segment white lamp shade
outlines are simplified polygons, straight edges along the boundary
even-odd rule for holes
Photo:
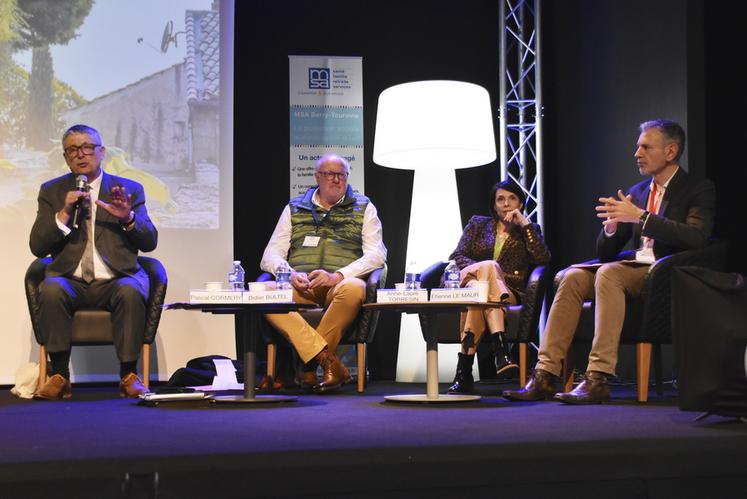
[[[382,166],[401,169],[440,168],[460,168],[484,165],[496,159],[495,137],[489,95],[486,89],[478,85],[461,81],[435,80],[404,83],[384,90],[379,96],[373,156],[373,161]]]
[[[437,80],[405,83],[388,88],[379,95],[373,155],[374,162],[385,167],[415,170],[414,176],[406,261],[411,262],[417,271],[451,254],[458,241],[462,230],[454,169],[484,165],[496,159],[494,130],[489,94],[483,87],[466,82]],[[397,363],[397,381],[426,381],[426,372],[422,354],[426,347],[416,318],[407,315],[402,318]],[[433,366],[441,363],[444,368],[439,377],[447,382],[453,374],[455,355],[459,345],[455,345],[450,355],[440,360],[428,350],[428,362]],[[442,371],[437,367],[428,371],[428,398],[438,397],[438,388],[435,371]]]

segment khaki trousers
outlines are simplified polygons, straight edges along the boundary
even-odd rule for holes
[[[565,272],[554,299],[549,315],[539,353],[537,367],[559,376],[561,371],[561,360],[565,358],[578,324],[584,300],[594,298],[595,306],[594,337],[588,361],[587,371],[597,371],[614,376],[618,357],[618,349],[625,313],[625,295],[639,296],[647,273],[651,266],[628,262],[612,262],[594,266],[571,266]]]
[[[320,323],[315,329],[308,324],[298,312],[292,312],[285,314],[265,314],[267,321],[287,339],[291,342],[304,363],[310,362],[326,345],[331,352],[335,352],[344,330],[357,316],[365,297],[365,282],[358,278],[350,277],[344,279],[333,287],[322,287],[311,290],[299,291],[294,288],[293,293],[293,300],[298,303],[311,304],[316,304],[326,309]]]
[[[516,298],[506,285],[503,276],[503,272],[497,261],[487,260],[472,264],[461,270],[461,287],[477,287],[477,281],[488,281],[488,301],[499,301],[506,300],[513,304],[517,303]],[[475,346],[479,344],[486,330],[489,329],[489,333],[505,332],[505,309],[497,308],[488,308],[470,309],[460,314],[460,337],[463,344],[467,333],[472,333]]]

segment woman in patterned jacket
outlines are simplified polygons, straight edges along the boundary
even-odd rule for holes
[[[525,204],[525,193],[514,181],[508,180],[496,183],[491,189],[489,205],[492,217],[474,215],[464,230],[457,247],[451,255],[461,270],[461,287],[474,287],[477,281],[489,281],[488,301],[504,301],[513,304],[520,304],[531,267],[550,262],[550,252],[544,241],[539,226],[531,222],[522,212]],[[476,349],[486,331],[490,333],[496,357],[497,374],[504,374],[519,367],[510,359],[504,336],[506,310],[501,307],[481,309],[471,309],[461,314],[460,327],[461,348],[454,383],[449,389],[449,393],[470,393],[473,388],[472,368]]]

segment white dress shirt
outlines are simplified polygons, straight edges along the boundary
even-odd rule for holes
[[[375,207],[370,201],[364,212],[362,231],[362,256],[344,267],[336,270],[345,277],[358,277],[366,275],[372,271],[383,266],[386,260],[387,250],[383,243],[382,234],[382,226]],[[289,253],[292,228],[290,206],[286,204],[268,244],[263,254],[260,266],[262,270],[274,274],[277,265],[283,262],[287,263],[288,251]],[[312,197],[312,202],[316,205],[323,208],[318,199],[318,189]],[[344,196],[336,203],[338,204],[343,201]]]
[[[89,183],[91,214],[91,219],[92,231],[91,236],[95,242],[95,227],[96,213],[98,207],[95,202],[98,198],[103,176],[103,170],[96,179]],[[93,248],[94,278],[97,279],[110,279],[115,276],[104,262],[94,243]],[[58,227],[67,237],[73,230],[60,222],[55,214],[55,220]],[[82,278],[81,262],[79,262],[73,274],[73,277]],[[85,224],[80,224],[79,230],[85,230]]]
[[[670,182],[679,169],[678,167],[663,184],[656,184],[656,194],[653,202],[654,210],[649,212],[657,215],[660,209],[662,200]],[[652,203],[651,197],[655,183],[653,179],[652,180],[649,187],[649,195],[647,199],[646,208],[647,211]],[[642,239],[642,246],[653,247],[653,239],[643,236]],[[647,218],[641,229],[642,233],[645,228],[648,218]]]

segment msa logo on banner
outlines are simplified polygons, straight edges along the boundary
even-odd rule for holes
[[[309,89],[330,89],[331,72],[329,68],[308,68],[309,80]]]

